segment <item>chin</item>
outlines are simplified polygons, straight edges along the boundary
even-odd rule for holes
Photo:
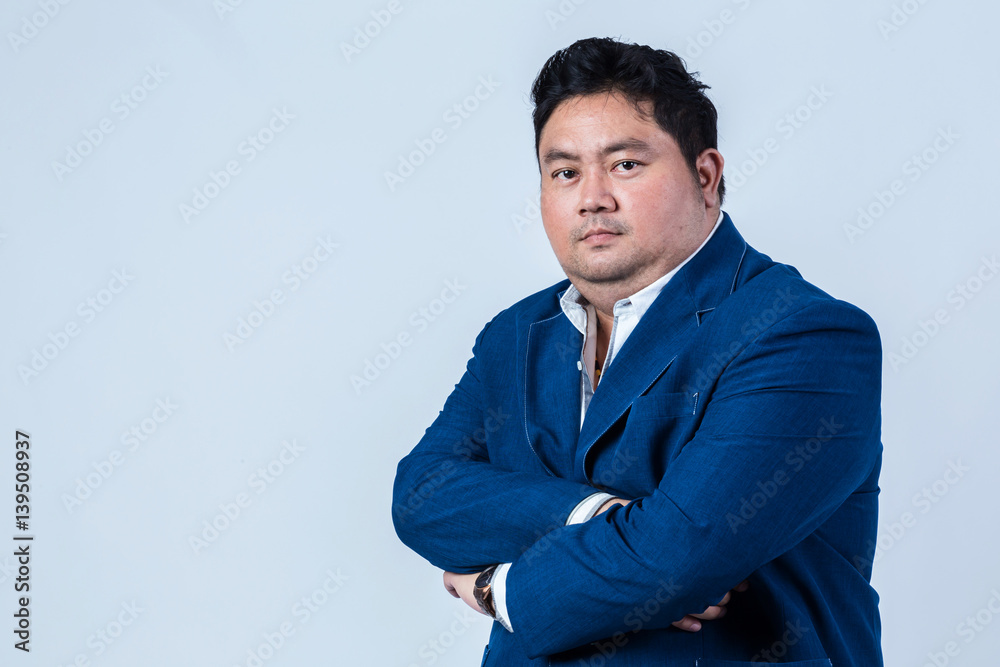
[[[596,267],[576,272],[576,276],[581,279],[594,284],[615,283],[624,282],[635,276],[635,271],[629,267]]]

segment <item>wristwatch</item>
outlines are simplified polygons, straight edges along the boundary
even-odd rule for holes
[[[492,578],[498,566],[494,565],[480,573],[475,582],[474,593],[474,597],[480,608],[484,613],[492,618],[496,619],[495,605],[493,599],[492,582]]]

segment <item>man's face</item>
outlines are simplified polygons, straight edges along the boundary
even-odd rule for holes
[[[554,110],[542,131],[539,144],[541,176],[541,209],[543,225],[558,261],[571,281],[586,294],[587,288],[621,288],[626,295],[636,292],[674,268],[699,246],[713,226],[718,213],[712,180],[695,176],[686,163],[675,140],[651,119],[641,118],[624,98],[614,93],[573,97],[563,102]],[[701,154],[714,153],[721,173],[721,156],[710,150]]]

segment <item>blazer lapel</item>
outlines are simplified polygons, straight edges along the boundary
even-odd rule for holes
[[[560,310],[556,315],[529,325],[524,366],[524,422],[529,445],[551,474],[568,479],[573,477],[573,454],[580,430],[581,406],[581,375],[578,366],[582,345],[582,336]]]
[[[644,393],[666,370],[679,350],[697,327],[698,321],[693,302],[680,283],[671,279],[640,321],[603,375],[593,396],[577,443],[574,470],[591,484],[586,464],[587,454],[600,437],[623,415],[635,398]]]
[[[748,246],[733,224],[727,213],[711,239],[667,284],[651,305],[603,375],[588,408],[575,450],[574,474],[592,484],[587,467],[588,453],[613,424],[623,416],[636,397],[642,395],[668,369],[669,365],[703,321],[719,303],[733,292]]]

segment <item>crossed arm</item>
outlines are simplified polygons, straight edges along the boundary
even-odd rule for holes
[[[445,571],[443,577],[445,589],[454,597],[460,598],[475,611],[484,614],[474,596],[475,583],[479,573],[463,574]],[[672,623],[675,627],[690,632],[698,632],[702,626],[701,621],[718,619],[726,614],[726,606],[732,596],[730,591],[717,605],[710,606],[699,614],[687,614],[681,619]],[[602,503],[594,514],[595,518],[615,505],[627,505],[629,501],[621,498],[613,497]],[[743,581],[732,590],[739,592],[745,591],[749,586],[748,581]]]
[[[506,471],[490,465],[482,442],[468,436],[487,425],[476,355],[424,440],[399,464],[392,511],[400,539],[441,569],[457,574],[474,574],[495,563],[512,563],[507,579],[507,607],[529,657],[558,652],[627,630],[628,611],[665,579],[679,586],[644,628],[667,627],[689,612],[724,603],[728,591],[760,566],[788,550],[825,521],[870,472],[877,455],[881,349],[875,324],[861,311],[838,302],[823,302],[799,310],[771,326],[741,352],[720,377],[697,433],[672,463],[657,490],[622,507],[616,506],[583,524],[564,526],[567,516],[594,488],[546,475]],[[733,523],[742,498],[753,496],[758,482],[782,472],[782,502],[767,503],[749,520]],[[452,589],[464,598],[465,579],[454,579]],[[812,438],[821,444],[807,455],[800,450]],[[559,539],[536,542],[552,530],[561,530]]]

